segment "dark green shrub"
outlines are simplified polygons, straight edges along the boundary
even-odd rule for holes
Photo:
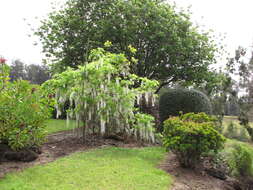
[[[178,116],[180,111],[184,113],[194,112],[195,113],[203,112],[207,114],[211,114],[212,110],[211,104],[207,96],[201,92],[200,91],[185,89],[179,88],[175,88],[177,89],[171,89],[163,90],[163,93],[161,93],[159,103],[159,111],[160,119],[161,123],[165,120],[171,116]]]
[[[12,149],[17,150],[24,148],[28,148],[40,145],[44,139],[44,128],[45,122],[50,116],[50,109],[48,105],[48,99],[42,96],[42,92],[39,86],[31,85],[29,82],[20,80],[12,82],[8,82],[8,71],[3,69],[3,68],[7,66],[0,65],[0,131],[0,144],[5,144],[12,148]]]
[[[192,113],[187,113],[189,114],[182,115],[178,117],[172,117],[168,119],[164,122],[163,143],[165,147],[175,153],[180,163],[183,167],[187,167],[194,168],[199,161],[202,155],[206,154],[210,151],[216,152],[224,146],[225,139],[215,128],[215,124],[210,117],[203,113],[196,114]]]

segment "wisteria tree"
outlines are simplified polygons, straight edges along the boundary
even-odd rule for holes
[[[146,102],[150,104],[154,104],[155,99],[153,92],[158,85],[158,81],[154,81],[130,73],[130,68],[131,64],[126,58],[124,54],[107,53],[104,49],[99,48],[92,51],[89,57],[89,62],[83,66],[80,66],[75,70],[71,68],[57,75],[52,79],[48,81],[44,84],[44,88],[51,89],[56,94],[57,106],[57,115],[61,115],[61,107],[64,105],[65,101],[70,101],[70,107],[67,113],[68,119],[75,119],[78,127],[78,133],[85,141],[87,134],[99,133],[101,136],[120,133],[126,136],[132,136],[139,140],[154,142],[155,138],[153,128],[153,117],[146,114],[140,113],[136,105],[139,104],[141,99],[145,99]],[[136,87],[135,83],[139,83],[138,87]]]

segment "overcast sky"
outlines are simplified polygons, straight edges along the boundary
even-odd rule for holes
[[[31,32],[30,27],[26,24],[31,22],[32,26],[38,26],[38,21],[35,17],[41,18],[49,13],[52,7],[51,3],[56,0],[0,0],[0,56],[3,56],[9,60],[18,58],[28,64],[35,63],[41,63],[42,55],[40,46],[33,46],[34,38],[28,37]],[[232,52],[237,46],[242,45],[248,47],[253,43],[253,26],[252,22],[253,14],[252,7],[253,9],[253,0],[179,0],[175,0],[179,6],[185,7],[192,5],[191,9],[193,13],[192,21],[201,25],[204,25],[204,28],[214,30],[216,34],[226,34],[226,40],[223,42],[227,44],[227,51]],[[57,0],[62,2],[65,0]]]

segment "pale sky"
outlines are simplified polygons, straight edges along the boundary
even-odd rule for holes
[[[30,27],[26,24],[30,23],[35,27],[39,24],[35,17],[41,18],[49,13],[52,7],[51,3],[56,1],[54,0],[0,0],[0,56],[5,56],[9,61],[13,59],[18,58],[28,64],[35,63],[41,63],[42,55],[40,46],[34,46],[33,44],[35,39],[27,36],[31,33]],[[226,39],[224,42],[227,46],[228,52],[233,52],[236,47],[240,45],[247,47],[253,44],[253,26],[252,22],[253,14],[252,7],[253,9],[253,0],[178,0],[173,0],[180,6],[185,7],[192,5],[191,9],[193,13],[192,21],[200,25],[204,25],[204,29],[213,29],[216,34],[226,34]],[[57,0],[63,2],[66,0]],[[26,21],[23,21],[25,17]]]

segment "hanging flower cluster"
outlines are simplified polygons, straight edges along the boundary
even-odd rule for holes
[[[99,48],[92,51],[89,58],[91,62],[79,67],[77,70],[71,69],[57,75],[52,79],[44,84],[44,87],[55,89],[56,98],[57,102],[56,106],[57,110],[57,115],[61,114],[61,109],[66,101],[70,101],[70,107],[67,113],[68,119],[76,119],[79,128],[81,123],[85,123],[82,127],[82,135],[84,139],[87,134],[98,133],[102,136],[111,134],[120,133],[130,136],[134,136],[138,139],[141,140],[154,142],[153,122],[154,118],[152,116],[140,113],[137,108],[141,98],[143,98],[150,104],[154,104],[155,98],[153,93],[159,82],[147,79],[130,73],[130,63],[123,54],[116,54],[105,52],[104,49]]]

